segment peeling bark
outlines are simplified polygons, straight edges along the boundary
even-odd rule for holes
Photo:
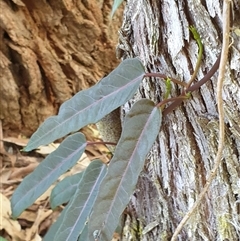
[[[140,178],[135,192],[126,211],[123,233],[123,240],[131,240],[162,241],[169,240],[178,224],[197,198],[208,178],[217,152],[218,136],[218,116],[216,102],[216,89],[217,73],[200,90],[192,93],[192,97],[163,119],[163,125],[155,144],[146,161],[145,167]],[[190,79],[196,62],[198,49],[196,43],[190,35],[189,26],[194,25],[200,33],[204,46],[204,55],[197,79],[201,79],[210,69],[219,55],[221,48],[221,1],[181,1],[129,0],[126,5],[119,43],[118,52],[124,58],[138,55],[149,72],[159,72],[186,82]],[[240,197],[240,124],[240,39],[234,31],[230,35],[234,41],[230,49],[229,63],[226,67],[226,78],[224,84],[223,96],[225,113],[226,137],[222,163],[217,176],[213,182],[209,191],[198,210],[190,219],[179,236],[179,240],[240,240],[240,234],[240,207],[239,203]],[[150,78],[144,80],[135,97],[124,106],[124,112],[128,111],[134,102],[141,98],[148,98],[158,103],[162,98],[165,88],[164,81],[156,78]],[[233,10],[235,14],[234,26],[239,28],[240,7],[235,0]],[[172,84],[171,98],[179,95],[181,87]]]
[[[39,1],[19,0],[0,0],[0,7],[1,11],[0,18],[0,54],[1,58],[0,65],[1,89],[0,100],[1,106],[0,117],[2,120],[5,133],[31,135],[46,117],[56,114],[60,105],[81,89],[85,89],[96,83],[99,79],[109,72],[117,65],[118,61],[115,56],[115,48],[117,41],[117,30],[120,26],[121,16],[121,11],[111,22],[109,17],[111,9],[112,0],[107,0],[99,1],[95,0],[81,1],[61,0]]]

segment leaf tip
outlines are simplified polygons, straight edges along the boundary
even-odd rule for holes
[[[11,219],[15,220],[20,216],[21,212],[19,212],[19,209],[18,211],[15,207],[14,209],[14,205],[11,201],[11,208],[12,212],[11,215]]]
[[[29,152],[33,150],[35,148],[31,148],[30,141],[29,141],[26,146],[22,149],[20,150],[23,152]]]

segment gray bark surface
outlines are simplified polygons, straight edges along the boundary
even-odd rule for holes
[[[192,97],[171,113],[164,117],[161,131],[146,161],[144,169],[140,177],[134,194],[131,199],[126,211],[123,233],[123,240],[165,241],[170,239],[177,225],[196,200],[206,181],[214,164],[218,143],[218,117],[216,101],[217,72],[208,82],[197,91],[192,93]],[[198,48],[189,31],[189,26],[194,25],[199,31],[204,47],[204,53],[201,66],[197,76],[198,81],[211,69],[221,50],[222,28],[221,8],[223,4],[219,1],[191,1],[127,0],[118,48],[119,57],[125,58],[139,56],[146,68],[146,72],[159,72],[186,82],[191,78],[197,58]],[[230,49],[229,61],[226,67],[226,74],[223,93],[226,133],[222,163],[214,180],[208,192],[197,211],[190,219],[179,236],[179,240],[205,241],[216,240],[240,240],[240,124],[240,39],[238,35],[240,11],[236,1],[233,8],[235,32],[230,32],[233,43]],[[148,98],[158,103],[162,98],[165,88],[164,81],[157,78],[149,78],[144,80],[135,97],[124,106],[124,112],[128,111],[134,102],[142,98]],[[181,87],[172,84],[171,98],[179,95]]]

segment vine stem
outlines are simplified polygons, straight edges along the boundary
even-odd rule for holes
[[[182,93],[184,96],[186,92],[192,92],[199,89],[200,87],[208,81],[210,80],[210,79],[215,73],[219,68],[220,58],[221,60],[221,54],[220,54],[216,61],[208,73],[199,81],[195,84],[191,86]],[[182,103],[183,100],[178,99],[178,100],[169,105],[163,112],[163,116],[164,114],[165,116],[172,111],[178,106]]]
[[[174,83],[184,87],[187,87],[187,83],[185,83],[176,79],[160,73],[147,73],[143,76],[146,77],[158,77],[164,79],[170,78],[173,83],[174,81]]]
[[[195,28],[196,27],[190,26],[190,30],[192,33],[196,42],[197,42],[199,51],[198,52],[198,57],[194,72],[190,80],[187,84],[186,90],[187,89],[189,88],[196,77],[200,67],[203,53],[203,45],[199,34]]]
[[[160,107],[164,105],[169,102],[176,101],[177,100],[178,101],[182,101],[187,99],[189,98],[185,95],[181,95],[183,96],[179,95],[181,96],[171,98],[167,99],[165,99],[157,104],[156,107]]]
[[[118,143],[110,142],[100,141],[92,142],[88,141],[87,144],[88,145],[99,145],[97,144],[106,145],[112,145],[116,146],[117,144]]]
[[[176,241],[178,234],[182,231],[183,227],[188,220],[193,214],[197,208],[204,197],[217,173],[217,171],[221,163],[222,157],[222,153],[224,146],[224,113],[223,106],[222,91],[225,72],[225,68],[228,60],[229,38],[230,28],[230,4],[231,0],[224,0],[223,5],[223,41],[221,57],[219,69],[219,72],[217,86],[217,103],[219,115],[219,134],[218,151],[216,157],[214,161],[214,166],[210,173],[210,175],[206,182],[205,186],[197,198],[197,199],[192,207],[185,215],[177,227],[170,241]]]

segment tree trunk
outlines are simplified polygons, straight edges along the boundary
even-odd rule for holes
[[[123,231],[123,240],[169,241],[174,231],[186,212],[190,209],[204,186],[213,166],[218,146],[218,115],[216,101],[217,72],[208,82],[197,91],[192,93],[192,97],[172,112],[163,118],[163,125],[156,141],[146,161],[145,167],[140,177],[134,194],[127,209]],[[139,56],[149,72],[159,72],[168,76],[187,82],[190,78],[196,64],[198,49],[196,44],[189,32],[189,26],[194,25],[199,31],[204,47],[204,54],[199,72],[197,76],[198,80],[208,73],[220,53],[222,37],[222,1],[186,1],[128,0],[125,10],[123,23],[118,48],[118,52],[123,59],[129,57]],[[223,95],[225,115],[225,146],[221,165],[215,178],[207,194],[198,209],[187,223],[179,236],[179,240],[190,240],[194,241],[207,240],[240,240],[240,208],[239,204],[240,196],[240,72],[240,39],[237,34],[239,30],[239,7],[236,0],[233,9],[235,18],[234,24],[238,29],[231,33],[233,43],[230,49],[229,61],[226,67]],[[164,81],[156,78],[149,78],[144,80],[135,97],[123,107],[126,112],[134,102],[141,98],[149,98],[157,103],[162,100],[165,89]],[[180,87],[172,83],[171,98],[180,95]]]
[[[1,108],[0,117],[6,135],[19,134],[30,136],[47,116],[56,114],[60,105],[78,91],[94,84],[117,65],[118,61],[115,56],[115,48],[117,41],[117,31],[120,27],[121,11],[111,22],[109,16],[112,4],[112,0],[90,0],[86,1],[56,0],[45,1],[41,0],[34,1],[24,0],[0,0],[0,42],[0,76],[1,80],[0,97]]]

